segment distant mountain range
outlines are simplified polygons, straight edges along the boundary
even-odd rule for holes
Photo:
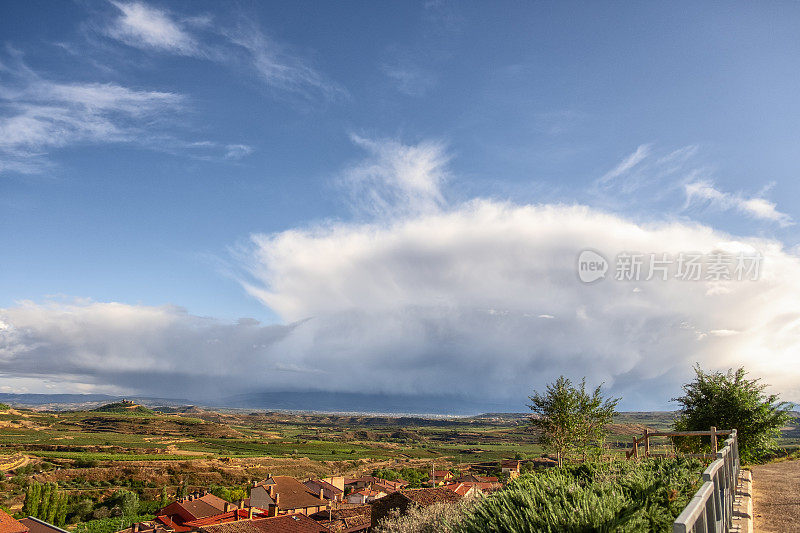
[[[124,398],[148,407],[177,407],[195,405],[210,408],[229,408],[263,410],[356,413],[452,415],[458,416],[473,415],[490,411],[509,411],[512,406],[483,402],[466,401],[457,397],[440,395],[425,395],[411,396],[356,393],[302,392],[267,392],[235,395],[199,403],[184,399],[132,396]],[[102,405],[121,401],[123,397],[103,394],[22,394],[0,393],[0,403],[54,410],[92,409]]]
[[[206,402],[196,402],[186,399],[133,396],[126,397],[101,394],[24,394],[0,393],[0,403],[51,410],[69,410],[92,409],[126,399],[150,408],[158,407],[169,408],[186,408],[196,405],[210,409],[247,409],[269,411],[303,411],[307,412],[402,415],[465,416],[511,420],[524,418],[530,415],[517,405],[467,401],[455,396],[437,395],[426,395],[408,396],[359,393],[297,392],[263,392],[234,395]],[[672,413],[667,411],[648,412],[625,412],[625,422],[635,423],[640,418],[649,420],[655,414],[661,415],[666,424],[672,417]],[[794,411],[793,416],[800,419],[800,413]]]

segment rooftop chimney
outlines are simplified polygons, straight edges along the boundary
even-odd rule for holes
[[[319,494],[319,498],[323,500],[325,499],[324,496],[324,488],[322,487],[320,487]]]
[[[230,506],[232,505],[228,502],[225,502],[224,507],[224,513],[228,513],[230,510]]]

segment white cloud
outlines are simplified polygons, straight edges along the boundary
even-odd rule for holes
[[[632,169],[645,159],[650,153],[652,145],[646,144],[638,146],[636,150],[625,158],[614,168],[600,178],[600,183],[605,183],[619,177]]]
[[[682,147],[667,153],[660,153],[649,144],[642,144],[635,151],[624,158],[612,169],[599,178],[595,180],[591,189],[595,202],[610,208],[628,207],[624,212],[630,212],[631,198],[635,198],[635,205],[644,206],[649,210],[656,204],[666,201],[674,202],[677,196],[682,195],[681,184],[711,172],[696,160],[697,147],[692,145]]]
[[[302,58],[289,52],[287,46],[270,38],[253,24],[242,24],[238,27],[224,32],[225,37],[233,44],[246,53],[247,60],[260,78],[270,86],[277,89],[301,95],[309,99],[320,95],[327,99],[333,99],[346,94],[345,90],[337,84],[329,80]]]
[[[310,317],[309,326],[317,331],[313,340],[289,336],[291,351],[320,354],[320,359],[346,360],[345,367],[362,381],[413,392],[433,387],[444,371],[453,391],[479,390],[490,396],[512,391],[516,396],[562,372],[606,381],[621,393],[643,393],[649,387],[663,396],[640,401],[665,403],[696,361],[710,368],[744,365],[796,399],[800,397],[795,359],[800,343],[800,317],[795,304],[800,295],[800,260],[773,241],[734,238],[707,227],[677,224],[644,226],[582,206],[505,204],[480,199],[440,213],[420,215],[392,223],[341,224],[253,237],[252,278],[246,289],[289,321]],[[604,251],[610,257],[623,250],[661,251],[676,255],[683,250],[759,250],[765,255],[761,280],[723,282],[728,292],[708,294],[711,282],[647,281],[645,294],[633,292],[629,284],[608,280],[589,287],[579,282],[574,271],[577,254],[586,247]],[[702,332],[711,333],[701,343],[697,339]]]
[[[357,145],[368,151],[369,157],[345,171],[341,179],[351,193],[356,207],[371,214],[384,216],[436,211],[445,203],[442,188],[448,177],[447,166],[449,158],[443,143],[434,141],[423,142],[416,145],[406,145],[391,139],[373,140],[355,135],[351,138]]]
[[[474,399],[524,403],[525,394],[562,373],[604,382],[632,408],[663,407],[690,375],[694,362],[716,369],[744,365],[790,399],[800,399],[800,370],[795,363],[800,343],[800,260],[773,241],[734,238],[702,226],[671,224],[644,226],[582,206],[510,204],[479,200],[438,213],[418,215],[390,223],[336,224],[253,237],[248,291],[282,316],[289,326],[258,326],[247,320],[235,325],[193,316],[179,309],[96,303],[49,305],[27,304],[0,310],[0,321],[10,326],[0,331],[0,372],[21,376],[65,379],[155,394],[164,390],[184,396],[256,389],[385,392],[412,394],[440,391],[446,375],[446,391]],[[759,282],[724,282],[729,292],[708,295],[709,282],[640,282],[645,291],[633,293],[629,284],[607,279],[591,286],[580,283],[574,271],[578,251],[589,246],[610,256],[622,249],[655,250],[676,253],[681,250],[758,249],[765,255]]]
[[[435,77],[429,72],[424,70],[408,61],[399,61],[391,64],[384,64],[381,69],[387,77],[393,82],[397,90],[409,96],[424,96],[436,83]]]
[[[41,77],[18,60],[14,68],[0,65],[0,70],[7,75],[7,83],[0,87],[0,173],[10,172],[26,174],[40,173],[52,167],[47,155],[56,148],[85,144],[129,143],[152,149],[180,152],[194,157],[222,160],[243,158],[253,151],[249,146],[241,144],[222,144],[208,141],[192,142],[181,140],[175,130],[180,128],[186,111],[186,98],[179,93],[134,89],[111,83],[73,82],[58,82]]]
[[[227,159],[232,159],[237,160],[242,158],[252,153],[253,149],[251,146],[239,144],[230,144],[225,147],[225,153],[224,157]]]
[[[264,82],[271,88],[302,96],[310,100],[320,96],[326,99],[333,99],[346,94],[344,89],[324,76],[301,57],[290,52],[287,45],[268,37],[251,21],[242,21],[235,26],[207,17],[195,17],[183,16],[157,8],[143,2],[128,2],[112,1],[120,13],[102,30],[105,35],[132,47],[184,56],[192,56],[209,60],[227,66],[245,64]]]
[[[734,194],[721,191],[714,187],[713,183],[706,181],[695,181],[685,184],[686,207],[696,202],[703,203],[722,210],[734,209],[752,218],[774,222],[783,227],[788,226],[794,223],[790,215],[777,210],[776,204],[765,199],[757,197],[749,198],[744,197],[740,194]]]
[[[0,116],[0,170],[28,173],[40,172],[50,166],[45,157],[51,149],[82,143],[104,143],[127,142],[145,144],[154,136],[158,124],[182,109],[184,100],[182,95],[167,92],[136,90],[110,83],[63,83],[46,80],[23,68],[17,75],[17,86],[8,85],[0,89],[0,97],[4,110]]]
[[[111,3],[118,8],[121,13],[106,30],[107,35],[134,47],[162,50],[177,54],[190,56],[201,55],[201,50],[199,44],[182,25],[167,12],[140,2],[132,2],[128,3],[113,1]]]
[[[63,376],[74,381],[158,394],[192,395],[245,390],[288,390],[420,394],[436,391],[523,407],[527,393],[562,374],[605,382],[613,393],[623,395],[626,408],[662,408],[677,394],[695,362],[714,370],[743,365],[791,400],[800,400],[800,369],[795,360],[800,347],[800,257],[772,239],[735,237],[695,223],[641,223],[581,205],[523,205],[479,199],[451,206],[444,202],[441,185],[447,173],[445,152],[435,142],[415,145],[355,139],[371,151],[368,160],[345,173],[367,185],[366,196],[377,187],[389,214],[361,222],[330,222],[269,234],[256,234],[241,255],[247,272],[243,287],[279,315],[287,325],[261,326],[247,320],[232,324],[190,315],[180,309],[85,302],[65,305],[23,303],[0,312],[0,372],[29,378]],[[758,281],[641,281],[634,284],[607,279],[587,286],[579,281],[574,268],[578,252],[589,247],[611,258],[623,250],[660,253],[758,251],[764,256]]]

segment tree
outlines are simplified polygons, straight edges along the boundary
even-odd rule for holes
[[[60,499],[60,495],[57,489],[57,486],[54,486],[50,494],[50,500],[47,508],[47,512],[45,517],[43,517],[43,520],[51,524],[53,524],[55,520],[58,509]]]
[[[612,420],[619,399],[607,399],[603,397],[600,385],[591,395],[586,392],[585,378],[581,379],[580,387],[576,388],[568,378],[561,376],[554,383],[548,384],[544,395],[536,391],[528,398],[532,401],[528,406],[534,413],[530,420],[531,427],[539,432],[539,442],[555,452],[559,467],[563,465],[563,458],[572,449],[579,446],[583,448],[584,458],[589,444],[603,438],[606,433],[605,427]]]
[[[53,524],[58,527],[62,527],[66,524],[67,508],[67,501],[68,495],[65,493],[61,493],[58,500],[58,504],[56,508],[55,517]]]
[[[47,521],[48,510],[51,500],[51,496],[54,489],[54,483],[46,483],[43,488],[39,507],[37,515],[37,518]]]
[[[704,372],[698,364],[694,369],[696,375],[693,381],[683,386],[684,396],[672,399],[682,406],[674,423],[675,431],[707,430],[712,426],[722,429],[736,429],[740,456],[746,462],[760,461],[777,447],[776,438],[780,433],[780,428],[789,421],[792,404],[780,401],[778,395],[764,393],[768,385],[760,383],[760,379],[746,379],[747,372],[742,367],[734,372],[730,368],[726,373],[718,372]]]
[[[166,507],[170,502],[170,500],[167,487],[163,486],[161,491],[159,505],[160,503],[160,508]]]
[[[606,428],[612,422],[616,412],[616,407],[620,400],[619,398],[604,398],[601,391],[602,385],[595,388],[591,395],[586,392],[585,383],[585,378],[583,378],[580,387],[577,391],[579,408],[581,414],[578,440],[582,450],[584,461],[590,445],[596,445],[600,450],[608,432]]]
[[[23,513],[27,516],[38,516],[38,513],[41,501],[42,493],[42,485],[33,479],[28,485],[25,499],[23,507]]]

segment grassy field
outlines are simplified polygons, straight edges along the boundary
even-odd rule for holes
[[[428,469],[433,462],[440,468],[460,468],[470,463],[490,463],[509,458],[537,458],[544,452],[528,429],[526,414],[492,414],[469,418],[430,418],[312,414],[262,413],[208,411],[196,408],[153,410],[133,405],[115,405],[101,409],[67,412],[46,412],[13,408],[0,412],[0,464],[19,475],[0,482],[0,503],[13,508],[21,504],[22,488],[31,475],[41,481],[55,481],[74,493],[105,491],[135,487],[154,492],[161,486],[175,487],[181,484],[199,488],[214,485],[236,486],[264,476],[269,472],[306,477],[313,475],[367,473],[373,469],[410,467]],[[635,435],[641,435],[645,427],[660,430],[670,427],[672,413],[621,413],[610,428],[606,454],[621,454]],[[797,427],[787,428],[785,444],[797,446]]]

